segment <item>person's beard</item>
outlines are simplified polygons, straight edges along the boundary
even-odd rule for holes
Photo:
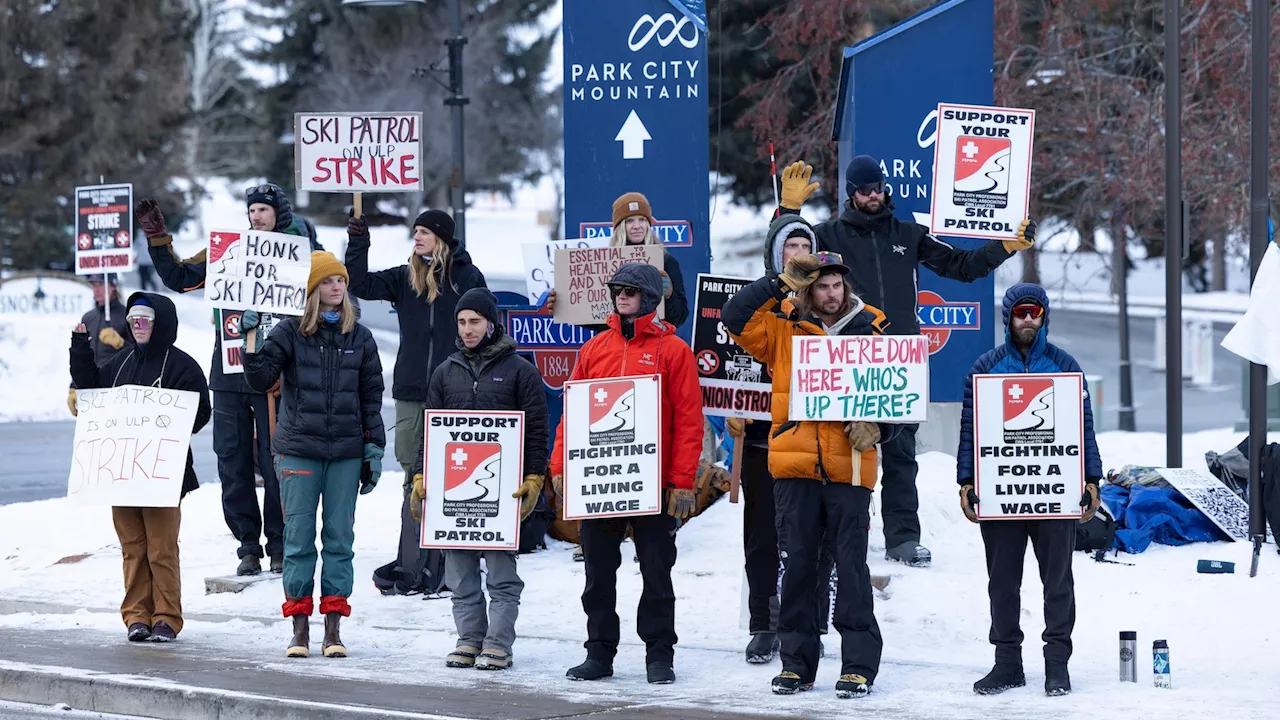
[[[1015,344],[1028,347],[1033,344],[1038,333],[1038,328],[1023,327],[1014,331],[1014,336]]]
[[[882,210],[884,206],[881,200],[874,199],[862,200],[855,198],[855,205],[857,209],[867,214],[874,214]]]

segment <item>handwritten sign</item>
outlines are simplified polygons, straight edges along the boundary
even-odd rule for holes
[[[76,187],[75,192],[75,222],[76,234],[75,257],[75,274],[82,275],[129,272],[134,271],[132,193],[132,184],[105,185]]]
[[[608,247],[610,241],[606,236],[584,239],[571,239],[540,243],[526,243],[522,244],[527,292],[530,303],[538,306],[542,305],[548,292],[554,288],[554,272],[556,251],[561,249],[598,248]]]
[[[565,518],[570,520],[657,514],[661,512],[661,460],[662,452],[660,426],[661,378],[657,375],[648,375],[566,382],[564,399],[564,462]]]
[[[647,263],[661,270],[664,260],[662,247],[657,245],[632,245],[634,246],[556,250],[555,266],[559,269],[555,274],[554,283],[557,295],[554,317],[557,322],[576,324],[603,324],[614,310],[613,301],[606,283],[622,265],[635,262]],[[663,303],[659,303],[658,317],[663,317]]]
[[[1079,504],[1084,488],[1083,417],[1084,387],[1081,373],[1054,374],[973,375],[973,414],[975,490],[979,498],[977,514],[981,520],[1080,518]]]
[[[1033,147],[1035,110],[940,103],[938,107],[938,125],[936,142],[931,217],[931,232],[957,237],[1013,239],[1021,222],[1027,216]]]
[[[325,192],[400,192],[423,190],[422,169],[423,165],[422,112],[402,113],[295,113],[295,162],[297,187],[301,190]]]
[[[253,309],[262,312],[301,316],[305,310],[306,288],[311,266],[310,246],[307,238],[288,234],[251,231],[215,231],[210,233],[206,267],[206,297],[213,308],[234,309]]]
[[[799,421],[870,421],[884,423],[917,423],[926,421],[929,390],[929,340],[924,335],[902,336],[797,336],[792,338],[792,370],[790,384],[789,419]]]
[[[704,413],[709,416],[736,417],[767,421],[771,419],[772,383],[769,368],[749,354],[732,339],[721,321],[721,309],[736,292],[752,281],[748,279],[698,274],[693,331],[693,348],[702,394]]]
[[[178,507],[191,435],[199,403],[199,394],[194,392],[130,385],[111,388],[77,390],[77,417],[70,474],[68,480],[68,498],[76,504],[145,507]]]
[[[512,497],[523,481],[524,412],[453,411],[426,410],[425,421],[424,499],[420,547],[427,548],[478,550],[517,550],[519,546],[520,500]]]

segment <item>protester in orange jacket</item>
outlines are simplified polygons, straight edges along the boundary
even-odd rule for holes
[[[656,374],[661,375],[661,468],[667,499],[666,512],[648,516],[587,519],[580,523],[586,582],[581,601],[588,618],[587,660],[566,673],[573,680],[598,680],[612,675],[612,665],[620,638],[619,618],[616,612],[616,574],[621,562],[620,545],[630,524],[644,584],[637,615],[637,632],[646,644],[647,679],[650,683],[663,684],[674,682],[675,596],[670,573],[676,559],[675,533],[680,523],[696,512],[695,478],[702,446],[703,426],[700,389],[691,348],[675,334],[674,326],[657,318],[656,309],[664,293],[661,271],[647,264],[634,263],[621,266],[608,283],[615,311],[608,319],[609,329],[593,337],[581,349],[570,380]],[[564,420],[557,429],[550,465],[556,492],[563,492],[564,454]]]

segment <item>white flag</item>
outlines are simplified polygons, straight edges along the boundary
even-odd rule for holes
[[[1222,346],[1229,351],[1245,359],[1268,367],[1268,384],[1280,383],[1280,314],[1275,311],[1280,305],[1280,250],[1275,243],[1269,243],[1258,273],[1252,286],[1249,307],[1245,314],[1223,340]]]

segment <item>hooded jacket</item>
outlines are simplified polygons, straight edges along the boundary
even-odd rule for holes
[[[127,344],[100,369],[96,364],[88,333],[73,333],[70,351],[70,366],[72,378],[78,388],[101,388],[131,385],[151,386],[195,392],[200,396],[192,434],[198,433],[208,422],[211,416],[209,390],[203,371],[195,360],[174,345],[177,336],[178,322],[175,306],[169,298],[159,294],[139,292],[129,296],[127,307],[131,307],[145,297],[155,312],[152,334],[147,344],[137,344],[131,335],[124,335]],[[199,487],[191,454],[189,449],[181,496]]]
[[[661,277],[654,267],[639,263],[630,263],[619,268],[611,281],[640,287],[642,295],[641,311],[631,323],[625,323],[616,312],[608,317],[608,329],[594,336],[581,348],[570,381],[655,374],[661,375],[661,434],[663,439],[661,465],[665,488],[694,489],[703,435],[701,391],[691,348],[675,334],[675,326],[656,317],[656,310],[662,295]],[[550,461],[551,475],[564,475],[563,419],[557,429]]]
[[[352,295],[363,300],[378,300],[392,302],[396,309],[400,338],[393,378],[392,397],[397,400],[426,402],[427,388],[433,372],[454,350],[457,336],[455,307],[461,295],[472,288],[487,287],[483,273],[473,264],[469,254],[462,250],[452,250],[450,267],[435,302],[429,302],[426,295],[418,295],[411,284],[408,264],[370,273],[368,266],[370,234],[350,236],[345,258],[345,265],[350,277],[348,288]]]
[[[973,414],[973,376],[977,374],[1083,373],[1076,360],[1070,354],[1047,341],[1050,313],[1049,298],[1042,287],[1030,283],[1021,283],[1010,288],[1003,297],[1002,316],[1006,328],[1004,344],[987,352],[976,361],[966,379],[957,457],[957,482],[961,485],[972,484],[974,475]],[[1026,355],[1013,344],[1009,327],[1012,308],[1024,299],[1034,299],[1045,308],[1044,321]],[[1084,381],[1083,422],[1084,432],[1085,476],[1088,481],[1097,481],[1103,477],[1102,463],[1096,441],[1088,384]]]
[[[823,249],[818,240],[813,226],[806,220],[798,214],[783,214],[773,219],[768,227],[764,251],[764,266],[766,276],[776,276],[782,273],[784,265],[782,258],[784,246],[792,231],[799,230],[807,235],[811,243],[811,253],[817,253]]]

